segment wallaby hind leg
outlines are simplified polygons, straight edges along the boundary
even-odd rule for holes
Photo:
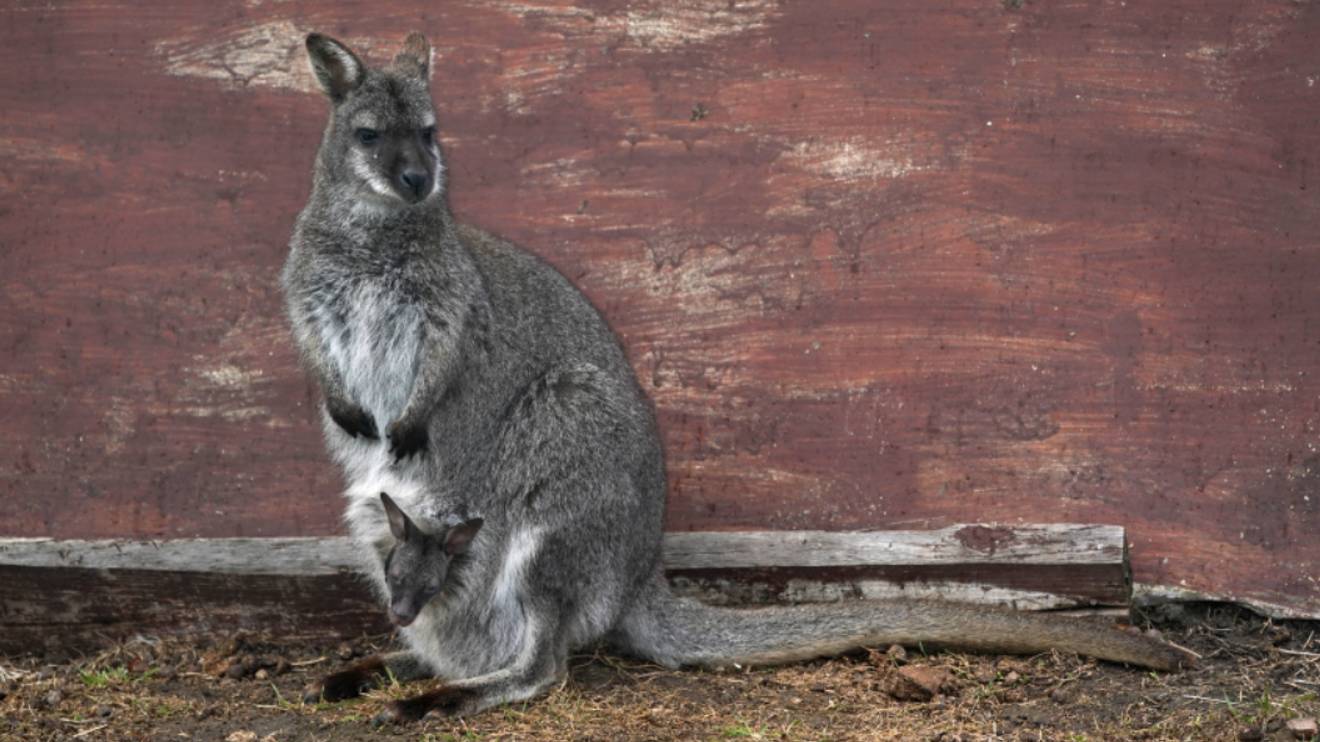
[[[303,699],[304,703],[333,702],[358,697],[364,692],[379,685],[387,676],[399,681],[412,680],[431,676],[431,672],[409,651],[398,651],[389,653],[373,655],[353,664],[344,670],[330,674],[305,688]]]
[[[533,636],[529,640],[518,660],[511,666],[483,675],[447,684],[433,691],[390,703],[373,721],[377,724],[416,721],[433,711],[449,716],[461,716],[473,714],[500,704],[530,699],[545,692],[562,680],[567,674],[568,647],[562,640],[548,640]]]

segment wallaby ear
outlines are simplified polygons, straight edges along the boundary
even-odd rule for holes
[[[365,66],[346,46],[332,38],[316,33],[308,34],[305,42],[312,69],[322,90],[334,101],[338,102],[360,85],[365,75]]]
[[[432,48],[428,41],[421,33],[413,32],[405,40],[403,46],[393,60],[393,67],[397,70],[415,75],[425,80],[429,79],[431,68]]]
[[[484,521],[480,518],[473,518],[450,529],[445,538],[445,550],[446,554],[453,556],[465,553],[468,549],[472,540],[480,529]]]
[[[401,542],[410,540],[416,531],[415,527],[409,518],[394,502],[386,493],[382,492],[381,499],[388,521],[391,533],[395,539]]]

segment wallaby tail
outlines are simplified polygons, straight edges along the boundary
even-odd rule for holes
[[[1175,670],[1193,664],[1191,653],[1156,639],[1086,620],[954,603],[908,600],[882,601],[860,600],[826,604],[739,609],[715,607],[673,595],[662,577],[657,577],[619,624],[613,638],[624,650],[670,667],[685,666],[771,665],[837,655],[863,647],[918,644],[993,653],[1032,654],[1054,649],[1161,670]]]

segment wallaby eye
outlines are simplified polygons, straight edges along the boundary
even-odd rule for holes
[[[356,139],[364,146],[370,146],[374,144],[378,141],[380,136],[379,132],[373,129],[365,128],[360,128],[355,131]]]
[[[435,133],[435,126],[431,125],[421,130],[421,135],[423,140],[429,142],[434,141]]]

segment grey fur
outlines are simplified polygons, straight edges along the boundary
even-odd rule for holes
[[[664,464],[653,414],[615,337],[591,304],[552,267],[505,241],[454,222],[446,206],[439,149],[428,150],[432,191],[413,201],[389,182],[397,164],[372,158],[353,133],[367,124],[402,141],[435,122],[428,88],[429,44],[414,35],[391,68],[336,73],[357,58],[340,43],[313,35],[307,48],[334,107],[315,165],[312,196],[297,220],[283,282],[295,339],[326,397],[324,432],[329,449],[346,474],[347,528],[362,548],[363,569],[386,600],[391,590],[382,564],[395,544],[377,493],[388,492],[401,508],[438,528],[484,517],[466,558],[453,563],[441,596],[426,603],[402,634],[418,664],[449,682],[444,689],[391,707],[394,718],[410,718],[431,709],[463,714],[541,693],[565,673],[568,651],[606,639],[621,650],[670,666],[786,662],[847,651],[864,645],[927,642],[994,651],[1033,652],[1057,648],[1166,670],[1186,662],[1186,654],[1163,643],[1089,623],[940,603],[857,603],[743,611],[711,607],[671,596],[659,563],[665,492]],[[327,678],[321,690],[356,684],[379,662]],[[385,658],[383,666],[411,669],[400,657]]]

